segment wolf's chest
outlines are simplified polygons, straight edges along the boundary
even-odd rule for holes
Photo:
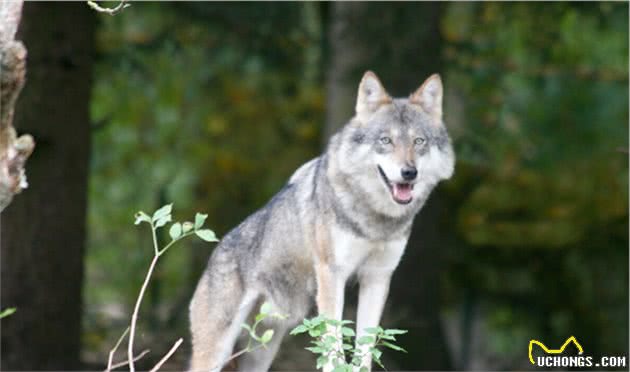
[[[376,241],[358,237],[349,231],[336,227],[332,227],[331,232],[331,248],[335,267],[342,273],[349,276],[361,270],[362,267],[367,266],[386,269],[394,269],[397,265],[401,255],[405,247],[407,239],[378,240]]]

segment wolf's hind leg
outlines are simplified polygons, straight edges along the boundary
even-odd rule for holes
[[[261,372],[268,371],[278,351],[283,338],[288,328],[286,325],[277,323],[272,326],[274,333],[271,341],[264,347],[260,347],[253,351],[242,355],[238,360],[238,370],[245,372]],[[267,325],[262,322],[261,333],[267,329]]]
[[[241,325],[247,318],[257,300],[258,295],[244,292],[238,280],[232,280],[228,277],[223,277],[220,283],[212,281],[209,276],[205,274],[198,286],[190,306],[190,315],[192,339],[192,355],[190,365],[190,371],[219,372],[231,354],[236,340],[242,329]]]

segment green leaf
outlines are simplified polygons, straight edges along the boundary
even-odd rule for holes
[[[341,321],[340,321],[333,319],[327,319],[326,322],[327,323],[330,325],[337,327],[337,326],[341,325]]]
[[[359,370],[359,372],[368,372],[368,368],[364,366],[365,367],[361,367]]]
[[[371,348],[370,351],[373,356],[375,360],[380,360],[382,353],[381,351],[375,348]]]
[[[395,335],[404,334],[408,333],[408,330],[394,329],[386,329],[388,330],[384,330],[384,334],[389,335]]]
[[[397,351],[401,351],[407,353],[407,351],[401,347],[398,346],[388,342],[384,341],[380,343],[382,345],[389,348]]]
[[[186,233],[192,230],[194,226],[192,222],[184,222],[182,226],[183,233]]]
[[[174,204],[169,204],[160,208],[153,214],[152,221],[155,222],[160,219],[164,217],[170,216],[172,209],[172,205]]]
[[[0,319],[4,318],[5,317],[9,316],[16,312],[17,309],[14,307],[12,308],[8,308],[0,312]]]
[[[263,303],[261,307],[259,312],[266,315],[271,313],[272,307],[270,303],[266,302],[264,303]]]
[[[171,221],[171,216],[169,215],[161,217],[155,222],[155,227],[158,228],[164,226],[166,223]]]
[[[195,231],[195,234],[199,237],[205,241],[210,242],[217,242],[219,241],[213,231],[208,229],[202,229],[204,230],[199,230]]]
[[[380,327],[372,327],[370,328],[366,328],[365,331],[369,334],[376,334],[384,332],[382,331],[384,330]]]
[[[355,336],[355,332],[350,328],[346,327],[342,327],[341,329],[342,335],[350,337]]]
[[[380,360],[380,358],[374,357],[374,362],[378,364],[381,368],[385,369],[385,367],[384,366]]]
[[[344,343],[342,346],[343,349],[346,350],[352,350],[353,347],[351,346],[353,345],[347,344]]]
[[[272,339],[274,332],[274,330],[273,329],[269,329],[265,331],[261,337],[260,341],[262,344],[266,344],[267,343]]]
[[[357,340],[357,344],[362,345],[373,344],[375,340],[374,341],[374,336],[362,336]]]
[[[321,324],[324,322],[324,318],[322,316],[318,316],[309,320],[309,325],[313,327]]]
[[[317,362],[316,369],[321,369],[328,361],[328,356],[324,355],[321,356],[317,358]]]
[[[295,335],[304,333],[309,330],[308,329],[305,325],[299,325],[293,329],[290,333],[290,335]]]
[[[177,222],[173,224],[169,230],[169,234],[172,240],[174,240],[180,237],[182,233],[182,227],[181,223]]]
[[[140,211],[135,214],[135,220],[134,224],[137,225],[138,225],[143,222],[151,223],[151,218],[144,212]]]
[[[331,345],[337,342],[338,340],[335,336],[331,335],[326,335],[323,340],[326,345]]]
[[[312,352],[312,353],[319,354],[323,353],[325,350],[323,348],[316,346],[314,347],[306,347],[305,349]]]
[[[309,335],[312,337],[317,337],[321,335],[321,331],[317,329],[310,329],[309,331]]]
[[[194,227],[196,230],[201,228],[203,225],[208,216],[207,214],[196,213]]]
[[[361,363],[361,359],[357,356],[353,356],[352,359],[352,364],[356,366],[359,366]]]
[[[335,367],[332,372],[347,372],[348,370],[347,366],[344,364],[340,364],[336,366]]]
[[[261,321],[265,318],[266,318],[266,314],[265,314],[260,313],[256,315],[255,319],[255,323],[259,323]]]

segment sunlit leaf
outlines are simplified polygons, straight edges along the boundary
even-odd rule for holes
[[[260,341],[262,344],[266,344],[267,343],[272,339],[274,332],[273,328],[268,330],[266,330],[261,337]]]
[[[12,308],[8,308],[0,312],[0,319],[4,318],[5,317],[9,316],[16,312],[17,309],[14,307]]]
[[[195,219],[194,228],[197,229],[201,228],[203,225],[208,216],[208,214],[204,214],[198,213],[195,215]]]
[[[202,229],[204,230],[199,230],[195,231],[195,234],[199,237],[205,241],[210,242],[217,242],[219,241],[213,231],[208,229]]]
[[[181,223],[177,222],[173,224],[169,230],[169,234],[172,240],[173,239],[174,240],[180,237],[182,233],[182,227]]]
[[[170,216],[172,209],[172,205],[174,204],[169,204],[160,208],[154,213],[152,217],[152,221],[155,222],[167,216]]]
[[[137,225],[143,222],[151,222],[151,218],[144,212],[140,211],[135,214],[135,225]]]

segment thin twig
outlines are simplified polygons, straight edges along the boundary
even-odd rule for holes
[[[111,371],[113,358],[115,353],[122,341],[129,331],[130,327],[127,327],[126,329],[120,337],[114,347],[110,350],[109,355],[107,367],[108,368],[104,371],[108,372]]]
[[[173,346],[167,354],[150,370],[150,372],[154,372],[158,371],[160,367],[164,364],[177,349],[181,344],[183,342],[183,338],[180,338]]]
[[[173,240],[169,243],[162,249],[157,251],[157,255],[160,256],[166,252],[170,247],[178,241],[183,239],[194,234],[194,230],[193,232],[188,232],[183,234],[178,238],[174,240]]]
[[[128,346],[128,357],[130,369],[130,372],[134,372],[135,370],[134,360],[133,353],[133,344],[135,333],[135,331],[140,305],[149,282],[159,257],[159,255],[155,254],[150,266],[139,294],[136,302],[132,316],[130,328],[130,332]]]
[[[154,223],[151,223],[152,235],[152,239],[154,248],[154,252],[155,256],[159,256],[158,246],[156,229],[153,224]]]
[[[126,360],[112,365],[111,368],[111,369],[115,369],[126,365],[129,364],[129,360]],[[135,357],[134,358],[134,362],[137,361],[143,357],[150,352],[150,349],[143,350],[140,354]]]
[[[210,371],[214,371],[219,369],[224,365],[243,354],[248,352],[252,352],[256,350],[261,347],[266,346],[263,344],[259,344],[252,348],[248,347],[237,352],[233,354],[229,357],[220,365],[210,368]]]
[[[88,5],[93,9],[99,12],[108,14],[113,16],[114,15],[123,9],[129,7],[130,5],[131,4],[126,4],[128,0],[121,0],[119,4],[116,7],[112,8],[108,8],[99,6],[95,1],[87,1]]]

